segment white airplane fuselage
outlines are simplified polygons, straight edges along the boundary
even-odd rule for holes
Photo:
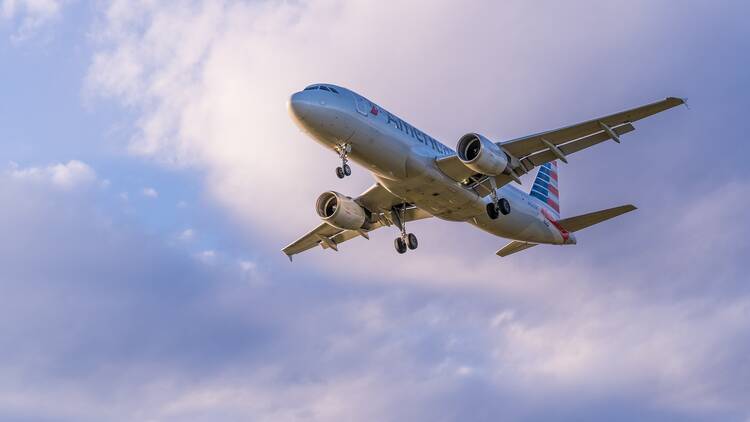
[[[437,166],[436,159],[455,154],[453,150],[376,104],[350,90],[335,85],[326,84],[312,86],[291,96],[288,106],[291,115],[300,128],[321,144],[332,150],[343,144],[351,145],[350,159],[370,171],[379,183],[392,194],[443,220],[467,222],[485,231],[501,237],[527,242],[549,244],[575,244],[575,237],[557,225],[554,217],[543,207],[538,199],[508,184],[498,189],[498,196],[506,198],[511,206],[511,212],[493,220],[487,215],[486,208],[491,199],[480,195],[448,177]],[[309,88],[324,86],[329,90]]]

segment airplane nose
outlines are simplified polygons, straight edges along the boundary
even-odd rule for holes
[[[301,122],[309,118],[312,105],[308,98],[307,100],[303,92],[297,92],[290,97],[287,104],[289,113],[296,121]]]

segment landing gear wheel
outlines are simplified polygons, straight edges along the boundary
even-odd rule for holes
[[[400,237],[399,237],[394,240],[394,246],[396,250],[399,254],[404,254],[407,250],[407,246],[405,241]]]
[[[335,146],[334,148],[338,154],[343,166],[336,168],[336,173],[339,178],[342,179],[347,176],[350,176],[352,172],[350,166],[347,164],[348,160],[348,155],[351,151],[351,144],[344,143]]]
[[[418,245],[418,241],[416,236],[412,233],[409,233],[407,236],[406,243],[409,249],[413,250],[417,249]]]
[[[511,209],[509,201],[505,198],[501,198],[498,202],[498,206],[499,210],[502,215],[508,215],[511,211]]]
[[[491,202],[486,205],[486,209],[488,217],[493,220],[497,219],[499,215],[499,212],[497,204]]]

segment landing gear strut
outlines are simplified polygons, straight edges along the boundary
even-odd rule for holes
[[[342,166],[336,168],[336,174],[338,178],[342,179],[347,176],[350,176],[352,172],[350,166],[346,163],[348,163],[348,155],[351,151],[351,144],[346,143],[335,146],[335,149],[339,155],[342,161]]]
[[[498,198],[497,193],[497,189],[494,177],[489,177],[491,188],[492,188],[491,197],[492,201],[486,205],[487,216],[488,215],[490,219],[497,219],[501,213],[503,215],[508,215],[511,211],[510,202],[505,198]]]
[[[405,214],[405,205],[392,208],[391,213],[395,224],[400,230],[400,236],[394,240],[394,247],[399,254],[403,254],[408,250],[415,250],[418,246],[418,238],[412,233],[407,233],[406,229]]]

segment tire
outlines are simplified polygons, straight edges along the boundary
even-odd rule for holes
[[[345,173],[343,169],[341,167],[337,167],[336,170],[336,174],[339,179],[343,179],[345,177]]]
[[[346,176],[350,176],[352,173],[350,166],[348,164],[344,164],[343,167],[343,171],[345,175]]]
[[[399,254],[404,254],[407,250],[407,246],[403,239],[399,237],[394,240],[394,246],[396,250]]]
[[[498,202],[498,207],[502,215],[508,215],[511,211],[511,209],[509,201],[505,198],[501,198]]]
[[[417,249],[418,245],[418,240],[416,236],[412,233],[407,234],[407,240],[406,242],[409,249],[413,250]]]
[[[486,205],[486,209],[488,217],[493,220],[497,219],[499,215],[498,208],[496,204],[491,202]]]

